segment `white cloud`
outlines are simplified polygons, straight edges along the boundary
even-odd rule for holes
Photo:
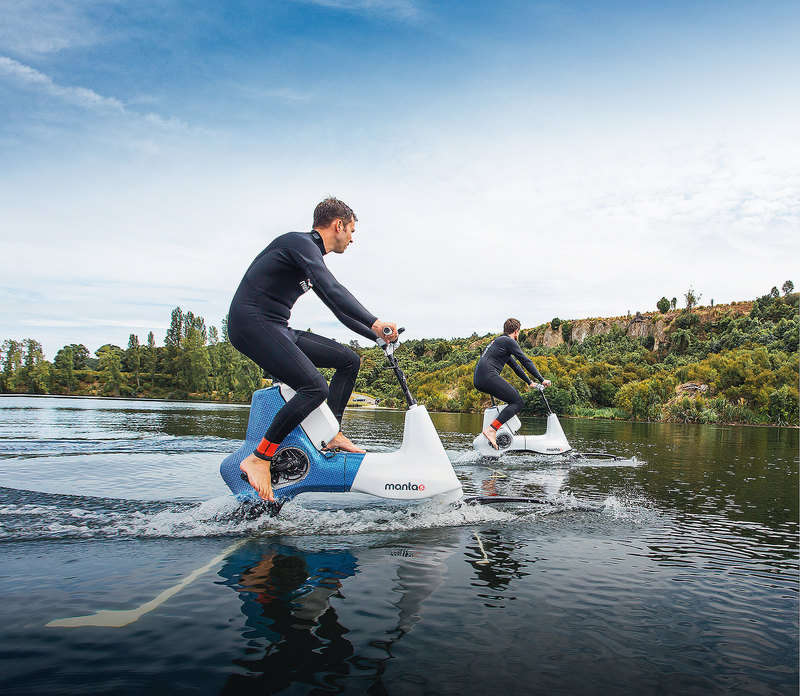
[[[85,16],[87,5],[96,5],[100,3],[77,3],[70,0],[0,0],[0,15],[4,19],[0,23],[0,49],[28,57],[90,46],[101,40],[97,26]]]
[[[412,20],[418,18],[422,13],[419,3],[412,0],[293,0],[300,3],[313,4],[347,12],[360,14],[367,13],[388,16],[403,20]]]
[[[81,87],[64,87],[57,84],[48,76],[33,68],[22,64],[8,57],[0,56],[0,72],[14,79],[23,84],[40,89],[45,92],[80,107],[92,109],[100,109],[123,113],[127,111],[121,101],[114,98],[104,97],[89,89]]]
[[[115,115],[142,122],[155,127],[161,131],[191,131],[197,134],[209,135],[211,131],[204,129],[194,129],[176,117],[164,117],[155,113],[139,113],[127,107],[125,103],[114,97],[103,96],[91,89],[79,86],[64,86],[56,83],[44,73],[5,56],[0,56],[0,76],[4,75],[22,85],[50,96],[79,108],[99,114]],[[153,144],[137,140],[148,152]]]

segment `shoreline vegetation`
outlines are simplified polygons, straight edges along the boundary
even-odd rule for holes
[[[799,372],[798,296],[791,281],[784,282],[781,293],[777,287],[756,300],[720,305],[699,306],[700,296],[691,289],[684,295],[686,307],[677,310],[677,299],[660,298],[655,311],[610,318],[553,321],[521,331],[519,343],[553,385],[545,392],[550,405],[560,416],[670,422],[798,426]],[[144,344],[132,333],[127,348],[106,344],[91,354],[83,344],[65,345],[50,363],[35,339],[0,341],[0,393],[13,394],[165,399],[204,402],[249,403],[253,391],[269,383],[269,375],[235,350],[228,340],[225,319],[220,333],[214,325],[207,329],[204,318],[175,307],[163,346],[158,346],[152,331]],[[497,334],[475,335],[465,338],[407,340],[396,354],[416,399],[431,411],[480,412],[489,404],[489,398],[472,387],[472,373],[481,351]],[[376,347],[361,347],[355,339],[349,344],[362,358],[354,395],[364,397],[365,401],[351,400],[350,406],[364,406],[373,399],[386,408],[402,408],[405,402],[392,375],[384,369],[382,352]],[[524,415],[545,415],[544,402],[536,390],[524,392]],[[523,384],[507,367],[505,377],[518,388]],[[330,379],[332,370],[321,370]]]

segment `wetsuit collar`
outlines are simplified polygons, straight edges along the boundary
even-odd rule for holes
[[[317,245],[320,249],[323,256],[327,253],[324,242],[320,234],[316,230],[312,230],[310,234],[312,239]]]

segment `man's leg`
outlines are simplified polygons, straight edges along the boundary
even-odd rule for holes
[[[342,415],[352,393],[360,366],[360,358],[351,348],[328,338],[308,332],[296,331],[297,337],[296,345],[311,361],[317,367],[335,368],[336,371],[330,383],[327,402],[337,420],[341,423]]]
[[[489,440],[493,447],[497,450],[496,433],[502,426],[506,422],[521,411],[524,401],[518,391],[499,375],[490,375],[475,384],[476,388],[503,401],[507,404],[499,413],[495,420],[482,431],[483,435]]]
[[[254,361],[278,380],[295,389],[296,395],[280,408],[256,450],[241,463],[240,467],[253,487],[264,500],[274,500],[271,483],[270,463],[280,443],[297,425],[328,397],[328,386],[326,381],[306,355],[296,345],[288,327],[254,318],[246,336],[237,336],[235,347]]]
[[[339,424],[340,428],[344,410],[352,393],[360,366],[360,358],[352,349],[333,340],[310,332],[296,331],[296,346],[318,367],[333,367],[336,371],[330,383],[327,402]],[[340,431],[336,437],[327,445],[332,448],[338,447],[347,451],[364,452],[364,450],[350,442]]]

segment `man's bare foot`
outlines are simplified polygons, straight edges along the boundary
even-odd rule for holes
[[[272,489],[270,469],[271,461],[262,459],[251,454],[241,462],[240,467],[241,471],[247,475],[248,482],[254,488],[261,498],[269,502],[274,502],[274,495]]]
[[[326,446],[329,449],[339,449],[347,452],[360,453],[365,453],[366,450],[354,444],[340,431]]]
[[[488,425],[481,433],[487,438],[494,449],[499,449],[496,440],[496,433],[495,429]]]

